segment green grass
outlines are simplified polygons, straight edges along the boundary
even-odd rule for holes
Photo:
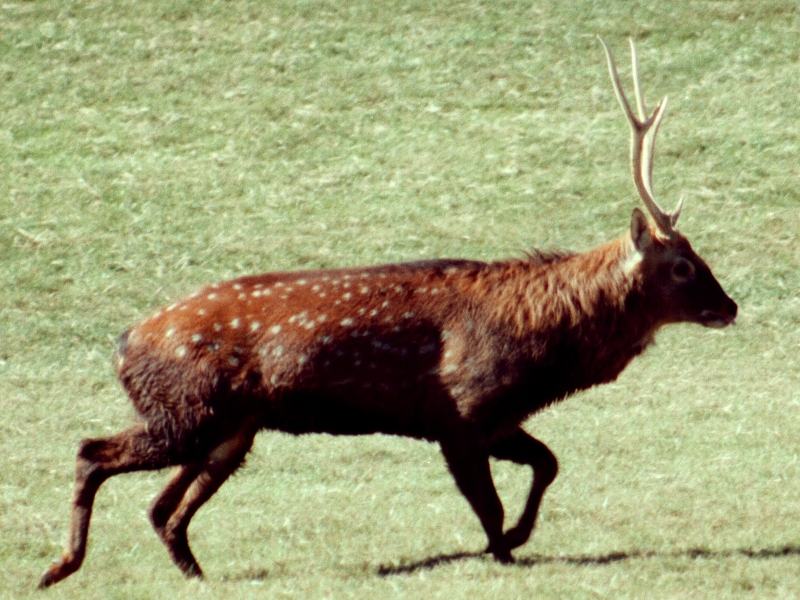
[[[799,597],[800,588],[800,200],[795,166],[800,155],[800,5],[787,1],[597,2],[323,2],[11,2],[0,5],[0,451],[0,596],[71,598],[387,597],[392,598]],[[207,581],[185,582],[147,524],[146,507],[163,483],[165,472],[110,479],[98,496],[86,563],[80,572],[43,594],[33,591],[41,571],[58,555],[67,529],[75,447],[81,438],[122,430],[133,415],[110,367],[111,340],[138,318],[203,283],[261,271],[366,264],[444,256],[486,259],[516,256],[529,247],[587,249],[622,234],[638,201],[627,174],[627,126],[614,99],[597,33],[612,43],[627,82],[626,37],[636,39],[645,94],[651,105],[666,93],[671,99],[656,155],[655,194],[670,209],[682,193],[688,198],[680,226],[741,308],[737,327],[719,332],[688,326],[672,327],[614,383],[579,395],[531,419],[525,426],[558,454],[563,470],[545,498],[538,529],[510,567],[474,554],[486,544],[480,526],[453,484],[435,445],[389,437],[339,438],[261,434],[247,466],[200,511],[189,532]],[[497,483],[512,519],[520,508],[530,476],[514,466],[495,464]]]

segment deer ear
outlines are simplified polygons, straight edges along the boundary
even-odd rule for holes
[[[630,228],[632,241],[635,247],[638,251],[643,252],[652,245],[653,240],[647,218],[640,208],[636,207],[633,211]]]

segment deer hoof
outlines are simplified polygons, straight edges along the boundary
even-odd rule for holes
[[[493,547],[491,544],[486,551],[492,553],[495,559],[499,562],[505,564],[512,564],[515,562],[513,557],[511,554],[510,548],[504,545],[502,548]]]
[[[65,578],[75,572],[80,567],[64,560],[60,560],[52,564],[43,575],[40,580],[37,587],[41,589],[49,587]]]

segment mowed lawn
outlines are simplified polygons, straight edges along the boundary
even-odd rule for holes
[[[800,597],[800,124],[800,5],[792,1],[558,2],[376,0],[83,2],[45,1],[0,4],[0,598],[557,598]],[[627,37],[636,40],[646,100],[670,98],[656,153],[655,195],[668,210],[685,194],[687,204],[679,225],[741,308],[737,326],[719,331],[686,325],[664,329],[653,346],[613,383],[575,396],[531,418],[524,426],[558,454],[562,470],[545,497],[538,527],[509,567],[483,556],[484,534],[433,444],[384,436],[345,438],[261,433],[246,466],[198,513],[189,536],[207,579],[185,582],[146,520],[149,502],[165,482],[166,472],[125,475],[109,480],[98,493],[85,565],[78,573],[43,593],[35,590],[39,575],[59,555],[67,532],[76,446],[80,439],[120,431],[135,418],[110,366],[113,340],[140,317],[208,282],[262,271],[360,265],[440,257],[491,259],[519,256],[529,248],[585,250],[623,234],[638,200],[628,170],[628,129],[613,94],[597,34],[610,41],[629,90]],[[529,470],[498,463],[493,468],[509,521],[517,517],[530,483]]]

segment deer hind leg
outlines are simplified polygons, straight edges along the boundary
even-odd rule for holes
[[[187,465],[182,465],[175,468],[166,486],[151,504],[149,516],[152,525],[159,537],[163,539],[166,526],[170,518],[183,498],[187,490],[204,468],[204,462],[200,461]]]
[[[502,531],[504,513],[502,504],[497,494],[490,471],[488,450],[478,445],[452,440],[441,442],[441,449],[458,487],[470,504],[480,521],[489,540],[489,544],[486,551],[491,552],[498,561],[507,563],[514,562]]]
[[[155,470],[169,465],[169,458],[166,446],[150,435],[144,425],[140,424],[108,438],[86,439],[82,441],[77,454],[75,484],[72,505],[72,513],[68,540],[62,558],[51,565],[39,581],[39,588],[45,588],[65,578],[79,569],[85,556],[88,531],[94,499],[99,487],[108,478],[121,473],[143,470]]]
[[[536,522],[541,500],[546,489],[555,478],[558,471],[558,463],[555,456],[546,445],[519,429],[514,436],[496,443],[491,447],[491,455],[499,459],[510,460],[521,465],[530,465],[533,470],[533,479],[530,492],[523,512],[517,524],[504,535],[508,548],[512,549],[522,545],[528,540]]]
[[[190,548],[188,541],[188,530],[189,522],[197,511],[219,488],[242,463],[251,446],[257,429],[250,424],[245,424],[236,435],[214,448],[203,461],[179,467],[173,475],[165,488],[152,504],[150,514],[151,521],[160,538],[165,545],[173,561],[187,577],[202,577],[202,571]]]

